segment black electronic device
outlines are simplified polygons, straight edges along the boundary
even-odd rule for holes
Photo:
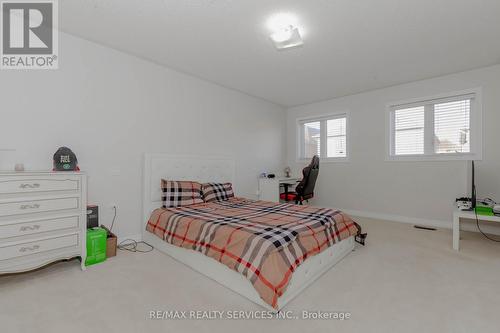
[[[88,205],[87,208],[87,228],[94,228],[99,226],[98,207],[99,206],[93,205]]]

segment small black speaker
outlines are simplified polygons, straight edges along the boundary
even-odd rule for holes
[[[98,217],[98,206],[94,205],[91,205],[87,206],[87,228],[94,228],[99,226]]]

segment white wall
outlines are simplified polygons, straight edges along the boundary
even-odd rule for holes
[[[66,145],[74,150],[80,162],[81,169],[89,174],[89,202],[101,205],[101,222],[108,224],[111,218],[110,204],[117,203],[120,211],[115,229],[120,237],[139,234],[142,221],[141,206],[141,180],[142,156],[144,152],[163,152],[175,154],[232,156],[236,159],[237,169],[236,189],[238,194],[250,197],[256,197],[258,175],[262,170],[281,169],[285,159],[285,110],[279,106],[197,79],[113,50],[64,34],[60,34],[60,69],[55,71],[0,71],[0,148],[14,148],[15,152],[0,152],[0,169],[13,169],[14,162],[24,162],[28,170],[50,170],[52,155],[59,146]]]
[[[456,197],[466,194],[467,167],[465,161],[427,162],[394,162],[385,161],[386,122],[385,115],[387,103],[414,98],[431,96],[443,93],[463,90],[482,86],[483,98],[483,161],[476,164],[477,173],[476,180],[479,196],[490,196],[500,202],[500,65],[492,67],[406,84],[289,109],[287,116],[287,154],[289,163],[298,169],[302,166],[296,162],[296,118],[301,117],[333,113],[348,110],[350,114],[351,148],[350,161],[346,163],[325,163],[321,165],[314,204],[339,208],[374,217],[385,217],[389,214],[396,219],[412,222],[451,226],[452,203]]]

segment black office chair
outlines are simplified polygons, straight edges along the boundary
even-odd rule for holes
[[[280,199],[287,201],[295,201],[296,204],[302,205],[304,200],[308,200],[314,197],[314,190],[317,178],[319,174],[319,158],[316,154],[312,159],[310,164],[302,170],[303,175],[302,179],[295,188],[295,192],[291,192],[285,191],[285,193],[280,194]]]

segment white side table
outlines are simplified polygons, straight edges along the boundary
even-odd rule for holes
[[[469,219],[476,220],[476,214],[472,211],[462,211],[455,208],[453,215],[453,249],[459,251],[460,233],[460,219],[464,218],[465,219]],[[478,214],[477,217],[479,221],[500,222],[500,216],[487,216]]]

